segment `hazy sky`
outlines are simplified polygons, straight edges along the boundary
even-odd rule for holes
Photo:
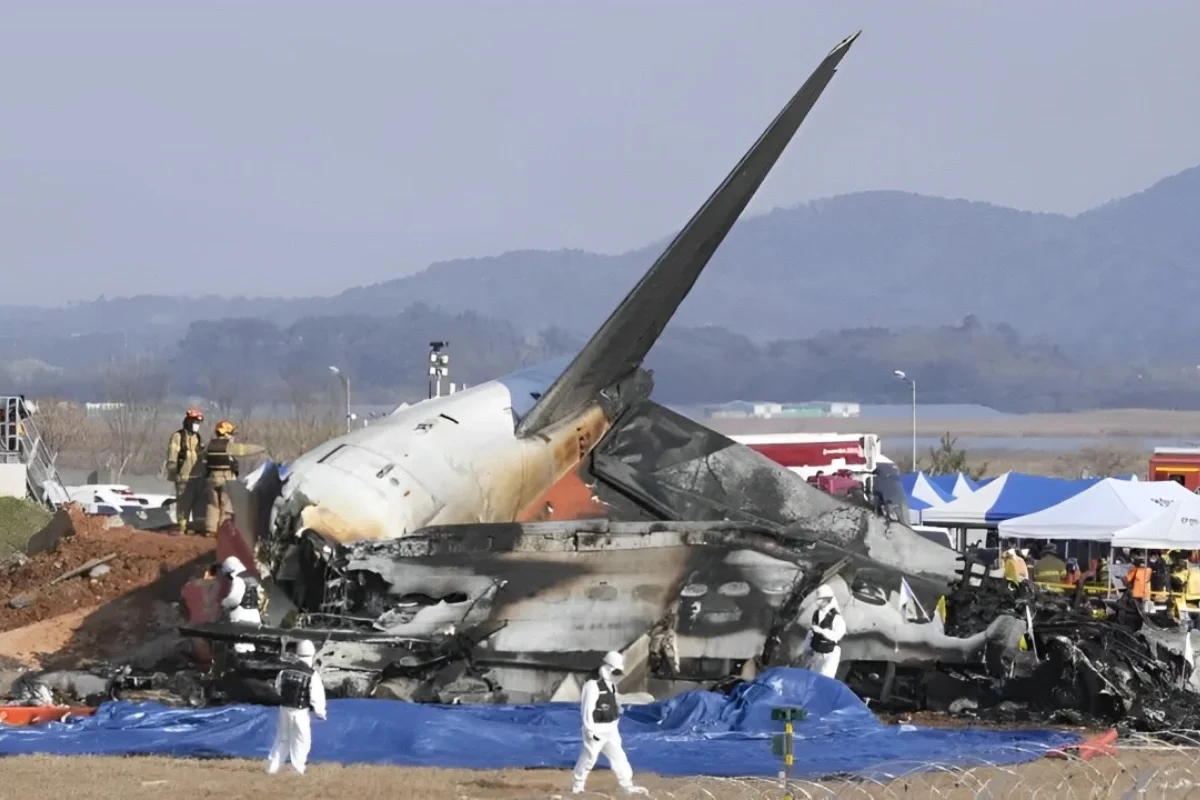
[[[799,0],[597,0],[229,2],[0,1],[0,273],[22,279],[0,302],[48,304],[135,293],[322,294],[407,274],[433,261],[524,248],[579,248],[616,253],[646,244],[681,226],[829,49],[856,28],[865,31],[751,208],[751,212],[857,190],[885,188],[983,200],[1034,210],[1076,213],[1200,162],[1200,59],[1194,54],[1200,2],[1071,1],[806,3]]]

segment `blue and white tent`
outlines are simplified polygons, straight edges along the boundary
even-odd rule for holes
[[[914,511],[921,511],[951,502],[955,499],[951,494],[936,484],[931,478],[923,472],[910,472],[901,477],[901,484],[907,496],[909,508]]]
[[[922,523],[927,524],[957,527],[983,528],[996,526],[999,522],[1039,511],[1055,505],[1085,490],[1098,482],[1099,478],[1073,480],[1008,472],[989,482],[970,494],[947,504],[929,509],[922,513]]]
[[[928,479],[945,492],[951,495],[953,499],[958,499],[970,494],[978,489],[980,484],[961,472],[951,474],[931,476]]]
[[[924,512],[931,508],[944,505],[955,500],[950,494],[931,481],[930,477],[921,472],[908,473],[901,478],[901,484],[905,492],[908,508],[908,524],[913,525],[921,524]]]

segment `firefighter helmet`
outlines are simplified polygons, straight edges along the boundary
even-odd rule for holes
[[[201,410],[195,407],[189,407],[185,414],[185,420],[195,420],[199,422],[203,422],[204,416]]]
[[[227,420],[220,420],[215,427],[215,434],[218,436],[231,436],[236,432],[236,428],[234,424]]]

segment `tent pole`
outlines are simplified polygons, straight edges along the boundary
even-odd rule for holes
[[[1106,598],[1111,601],[1114,595],[1114,579],[1113,572],[1115,547],[1110,543],[1108,556],[1107,585],[1108,583]]]

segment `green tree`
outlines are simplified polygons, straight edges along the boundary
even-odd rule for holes
[[[988,466],[987,462],[972,466],[968,460],[968,454],[966,450],[957,446],[957,439],[947,432],[942,435],[937,448],[930,448],[928,458],[928,466],[924,469],[929,474],[934,475],[963,473],[973,479],[978,479],[985,474]]]

